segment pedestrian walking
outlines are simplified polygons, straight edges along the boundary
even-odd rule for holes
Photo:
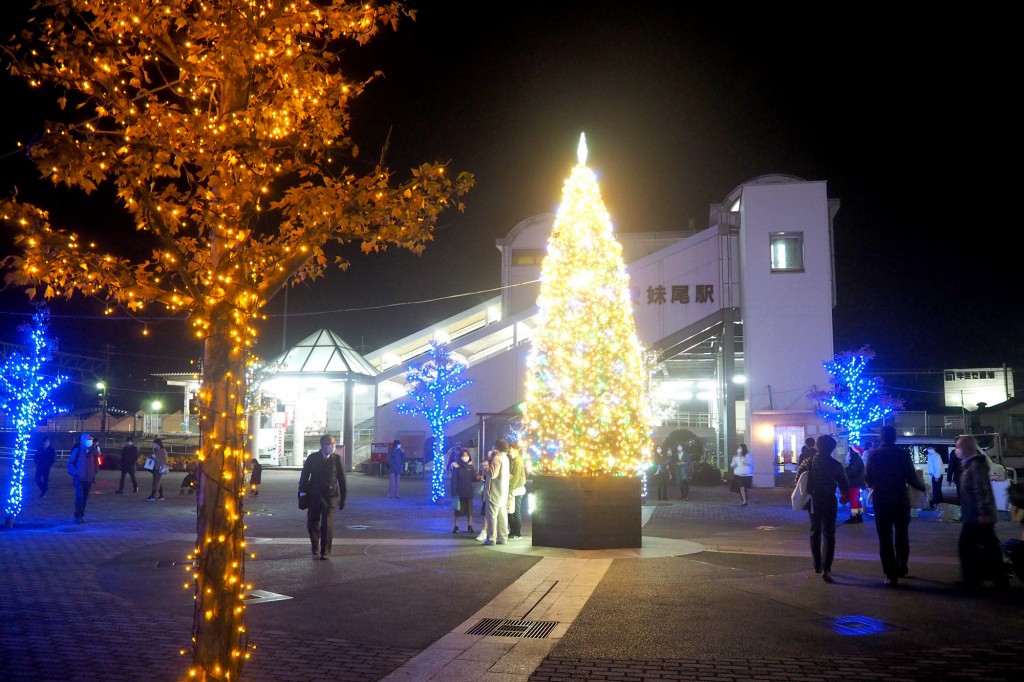
[[[71,451],[68,458],[67,471],[72,477],[75,488],[75,521],[79,524],[84,523],[85,510],[91,487],[95,478],[101,453],[99,446],[95,444],[92,435],[88,433],[83,433],[78,444]]]
[[[119,487],[114,493],[123,495],[126,476],[130,478],[133,488],[133,493],[138,493],[138,485],[136,477],[136,471],[139,453],[138,447],[134,443],[133,437],[129,436],[121,451],[119,466],[120,468],[120,482]]]
[[[399,489],[400,480],[405,465],[406,455],[403,449],[400,440],[395,439],[392,444],[387,456],[387,461],[390,473],[389,486],[387,496],[396,498],[400,498]]]
[[[864,510],[861,500],[861,492],[865,486],[864,472],[865,466],[861,454],[862,450],[860,446],[851,446],[845,471],[849,486],[848,498],[850,506],[850,518],[843,523],[864,523]]]
[[[658,445],[657,449],[654,454],[656,462],[657,468],[654,474],[654,480],[657,485],[657,500],[669,500],[669,481],[672,475],[671,471],[672,469],[669,463],[669,454],[662,451],[662,446]]]
[[[927,472],[929,476],[931,485],[931,495],[929,505],[931,510],[935,510],[938,506],[944,502],[942,491],[942,481],[944,477],[945,470],[945,466],[939,453],[931,446],[927,446]]]
[[[801,453],[797,461],[798,469],[799,471],[799,466],[812,457],[817,453],[816,446],[816,440],[812,437],[807,437],[801,451]]]
[[[1008,577],[1003,566],[1002,547],[995,533],[995,524],[999,516],[991,484],[989,460],[983,453],[978,452],[977,443],[973,436],[966,435],[957,438],[955,455],[961,462],[961,532],[958,544],[958,550],[962,573],[962,586],[969,590],[976,589],[983,580],[990,580],[997,589],[1005,590],[1008,586]]]
[[[677,447],[674,476],[679,492],[679,496],[681,500],[688,500],[690,481],[692,470],[692,458],[688,450],[687,451],[681,443]]]
[[[886,586],[896,587],[900,579],[909,575],[908,563],[910,550],[909,541],[910,503],[908,486],[924,493],[925,487],[919,480],[909,452],[895,446],[896,430],[891,426],[883,426],[880,433],[881,445],[870,453],[865,469],[865,481],[872,491],[875,524],[879,542],[879,550]]]
[[[507,514],[510,478],[510,465],[508,455],[510,447],[508,441],[502,438],[496,441],[490,459],[485,465],[485,474],[487,481],[487,523],[486,527],[487,535],[483,545],[506,544],[508,535],[508,519]]]
[[[476,483],[480,478],[475,469],[470,452],[463,448],[455,460],[451,462],[449,469],[451,473],[450,482],[450,495],[455,498],[454,509],[454,519],[455,523],[453,533],[459,534],[459,517],[463,515],[467,518],[467,533],[475,532],[472,524],[473,520],[473,501]]]
[[[949,457],[946,476],[947,483],[953,484],[956,490],[956,505],[961,505],[961,482],[962,462],[960,458],[954,454],[953,456]]]
[[[824,581],[828,583],[834,582],[831,571],[835,552],[835,536],[838,507],[836,496],[837,487],[840,493],[840,500],[845,503],[851,492],[847,476],[842,465],[831,456],[837,444],[833,436],[821,435],[816,441],[814,454],[799,465],[797,476],[808,471],[807,489],[811,496],[811,503],[809,508],[810,530],[810,545],[814,571],[821,574]]]
[[[508,455],[510,466],[510,491],[508,505],[508,522],[509,532],[508,539],[512,540],[521,539],[522,523],[521,504],[526,492],[526,467],[519,447],[511,447]]]
[[[50,471],[55,462],[56,457],[55,450],[49,438],[44,438],[41,447],[35,452],[35,481],[41,492],[40,497],[44,497],[48,491]]]
[[[151,471],[153,479],[152,484],[151,494],[145,501],[162,501],[165,499],[162,485],[162,478],[169,470],[169,455],[163,444],[162,438],[154,438],[153,445],[153,450],[150,458],[154,461]]]
[[[336,439],[330,435],[325,435],[320,438],[320,450],[311,454],[306,458],[300,475],[298,495],[308,497],[307,516],[307,530],[310,538],[312,555],[323,560],[329,559],[333,542],[333,511],[336,505],[339,510],[344,510],[347,493],[343,462],[336,452]]]
[[[249,485],[253,496],[259,496],[259,487],[261,483],[262,473],[262,466],[256,458],[250,458],[250,474]]]
[[[733,492],[738,492],[741,500],[741,506],[747,506],[748,502],[748,492],[752,485],[753,463],[753,458],[748,451],[747,445],[741,443],[737,448],[736,453],[731,462],[730,466],[733,471],[733,476],[730,488]]]

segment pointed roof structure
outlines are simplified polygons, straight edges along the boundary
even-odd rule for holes
[[[327,329],[321,329],[302,340],[280,355],[269,361],[270,366],[276,365],[275,375],[293,374],[324,376],[339,378],[351,378],[364,383],[375,383],[375,378],[379,373],[377,369],[335,333]]]

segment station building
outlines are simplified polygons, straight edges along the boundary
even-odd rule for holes
[[[840,202],[827,196],[826,183],[784,175],[757,176],[735,188],[721,204],[711,204],[707,228],[673,232],[618,234],[630,279],[637,334],[651,359],[651,390],[656,399],[655,444],[683,432],[701,441],[706,459],[725,470],[738,443],[746,443],[755,459],[754,486],[772,486],[784,462],[795,460],[805,439],[833,431],[831,425],[818,418],[811,392],[829,386],[823,363],[833,358],[832,312],[835,302],[833,220]],[[430,431],[423,419],[397,413],[396,404],[405,397],[405,373],[436,337],[447,342],[449,350],[465,362],[472,384],[453,397],[467,406],[474,418],[451,423],[445,438],[487,448],[513,422],[524,394],[526,359],[538,321],[538,277],[555,214],[541,214],[522,221],[495,245],[500,253],[503,293],[363,356],[374,370],[375,396],[372,418],[359,423],[372,429],[372,441],[402,440],[408,454],[423,457]],[[360,462],[368,446],[353,435],[353,461]]]

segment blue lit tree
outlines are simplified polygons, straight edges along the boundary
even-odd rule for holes
[[[10,484],[4,507],[5,527],[11,528],[22,509],[25,463],[30,438],[35,428],[44,417],[67,410],[62,407],[58,407],[52,402],[51,394],[68,379],[62,375],[47,377],[41,373],[42,366],[50,360],[57,344],[45,335],[50,313],[40,305],[33,317],[33,325],[25,324],[18,328],[27,336],[29,353],[13,352],[6,357],[0,372],[0,408],[13,420],[16,435]]]
[[[822,363],[830,376],[831,391],[811,391],[809,398],[819,401],[818,416],[847,431],[848,442],[852,445],[860,445],[864,428],[881,420],[903,406],[902,401],[883,392],[883,380],[878,377],[865,374],[868,363],[875,357],[869,346],[863,346],[857,351],[848,351],[836,354],[832,361]]]
[[[445,344],[436,340],[431,340],[427,359],[418,364],[409,366],[406,377],[409,400],[398,405],[397,409],[399,413],[427,418],[433,438],[431,484],[431,501],[436,502],[445,496],[445,457],[444,430],[447,424],[470,415],[465,405],[452,405],[449,398],[455,392],[470,385],[472,381],[460,376],[465,369],[465,365],[452,357]]]

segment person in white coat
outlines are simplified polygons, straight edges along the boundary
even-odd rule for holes
[[[746,506],[748,502],[748,491],[752,486],[753,462],[753,457],[748,451],[746,444],[741,443],[737,448],[735,457],[733,457],[730,465],[733,471],[733,476],[731,488],[733,492],[739,492],[741,500],[741,506]]]
[[[484,466],[487,483],[487,521],[486,528],[487,536],[483,545],[506,544],[509,531],[508,526],[508,503],[510,483],[510,463],[508,455],[510,447],[506,439],[499,439],[494,443],[493,454]]]

